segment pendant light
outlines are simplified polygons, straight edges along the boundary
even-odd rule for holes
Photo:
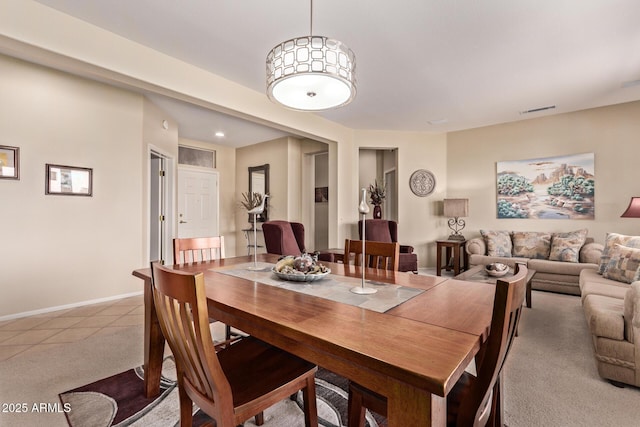
[[[328,37],[313,35],[313,0],[311,0],[310,12],[310,34],[285,41],[277,45],[268,53],[266,61],[267,85],[267,95],[273,101],[291,109],[305,111],[321,111],[342,106],[351,102],[356,94],[355,67],[355,55],[346,45],[339,41]]]

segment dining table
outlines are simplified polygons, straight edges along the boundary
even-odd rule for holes
[[[260,254],[256,257],[242,256],[211,261],[171,266],[176,270],[204,274],[209,316],[358,383],[387,398],[387,419],[389,427],[410,426],[446,426],[446,397],[479,350],[490,326],[495,287],[490,284],[459,280],[443,277],[365,268],[364,280],[361,267],[353,265],[323,262],[331,271],[326,278],[312,282],[290,282],[279,278],[271,270],[281,256],[270,254]],[[165,340],[159,324],[153,299],[151,268],[133,270],[133,275],[144,280],[144,384],[146,397],[153,397],[159,394]],[[378,288],[377,294],[359,295],[349,292],[349,286],[364,286]]]

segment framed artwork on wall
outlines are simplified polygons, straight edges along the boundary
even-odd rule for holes
[[[497,162],[497,218],[564,219],[594,219],[595,193],[594,153],[577,154],[553,157]]]
[[[88,168],[68,166],[50,164],[46,164],[46,183],[45,194],[50,195],[92,196],[92,169]]]
[[[12,179],[19,180],[19,147],[8,146],[0,145],[0,179]]]

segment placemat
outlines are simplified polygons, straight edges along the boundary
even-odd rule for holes
[[[297,282],[281,280],[271,271],[275,264],[258,262],[257,266],[260,270],[249,270],[249,267],[254,267],[254,263],[237,264],[229,267],[214,268],[210,270],[228,275],[318,297],[379,312],[384,312],[424,292],[423,290],[397,285],[366,280],[365,286],[377,289],[376,294],[362,295],[352,293],[350,289],[357,286],[361,286],[361,279],[331,274],[327,275],[324,279],[313,282]]]

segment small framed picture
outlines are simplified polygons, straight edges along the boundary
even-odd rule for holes
[[[12,179],[19,180],[19,147],[16,147],[0,145],[0,179]]]
[[[92,196],[92,169],[88,168],[48,164],[46,164],[46,187],[45,194],[52,195]]]

